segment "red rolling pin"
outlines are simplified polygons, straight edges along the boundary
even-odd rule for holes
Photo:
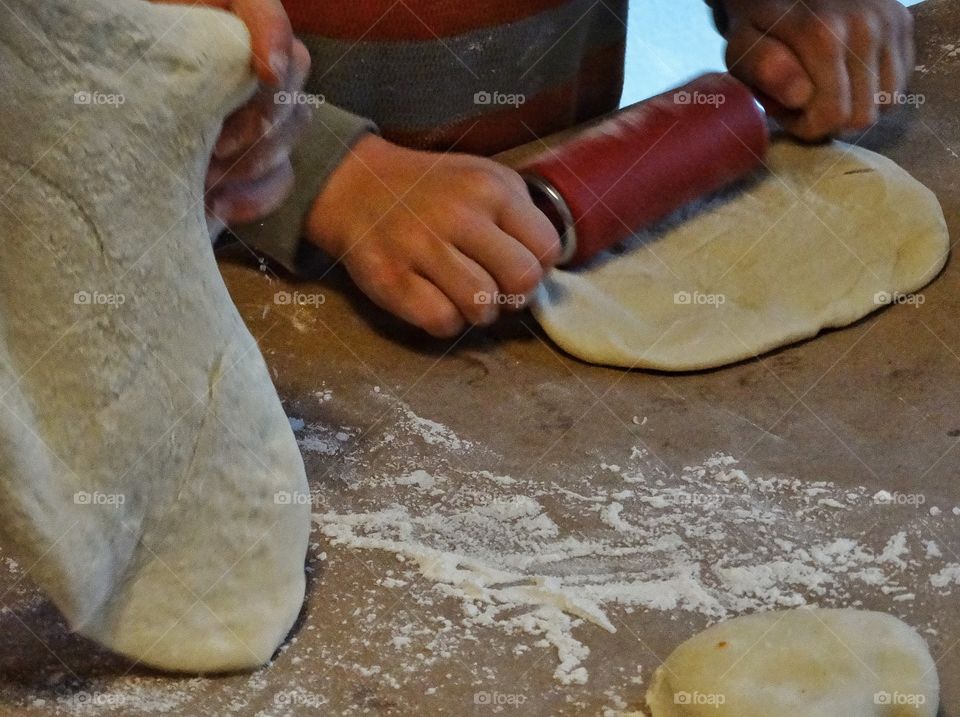
[[[564,250],[561,265],[576,266],[695,199],[718,190],[761,166],[770,140],[765,117],[749,89],[728,74],[707,74],[684,86],[622,110],[518,167],[534,200],[559,230]]]

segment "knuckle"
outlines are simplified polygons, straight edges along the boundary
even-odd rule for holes
[[[476,200],[485,204],[498,204],[504,200],[506,195],[505,186],[497,172],[485,167],[472,167],[462,171],[461,180],[467,194]]]
[[[532,292],[539,285],[543,278],[544,274],[544,270],[540,264],[531,262],[528,266],[519,268],[508,276],[504,277],[500,287],[503,293],[514,295],[526,295]]]
[[[526,181],[523,178],[518,172],[504,165],[496,164],[499,169],[499,173],[507,187],[524,197],[528,196]]]
[[[808,129],[806,139],[813,142],[823,142],[833,137],[836,132],[837,124],[833,122],[820,122],[811,124]]]
[[[403,294],[405,281],[405,269],[377,252],[363,252],[357,258],[354,266],[358,281],[375,283],[384,294]]]
[[[444,207],[442,215],[437,218],[442,221],[442,226],[447,227],[456,235],[471,243],[476,243],[484,241],[486,237],[480,228],[482,220],[475,208],[464,202],[454,202]]]
[[[293,56],[297,72],[305,77],[308,75],[312,65],[312,58],[308,49],[301,40],[295,40],[293,44]]]
[[[822,139],[847,127],[854,111],[854,107],[850,101],[843,102],[840,96],[833,94],[823,96],[807,115],[811,126],[820,130]]]
[[[812,13],[806,16],[802,24],[802,31],[809,39],[816,51],[832,56],[840,54],[844,37],[844,27],[842,22],[833,12],[821,12],[816,14]]]

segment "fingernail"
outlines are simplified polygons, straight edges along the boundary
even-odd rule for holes
[[[270,53],[269,60],[269,65],[276,79],[278,85],[282,85],[285,81],[287,76],[289,65],[289,58],[287,54],[279,50],[274,50]]]

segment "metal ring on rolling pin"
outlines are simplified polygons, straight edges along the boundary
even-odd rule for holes
[[[527,184],[534,202],[538,199],[544,199],[549,203],[549,207],[554,210],[555,216],[547,215],[558,231],[562,250],[557,265],[561,266],[569,262],[577,251],[577,238],[574,218],[570,209],[563,197],[550,182],[536,175],[525,173],[521,175]],[[554,219],[559,220],[560,226]]]

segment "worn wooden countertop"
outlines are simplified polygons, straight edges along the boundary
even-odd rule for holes
[[[259,339],[303,449],[319,513],[367,515],[395,506],[412,515],[463,516],[443,507],[532,495],[553,524],[552,546],[566,535],[601,540],[614,521],[595,519],[625,487],[628,467],[669,489],[686,466],[703,466],[712,455],[731,456],[755,492],[763,478],[779,476],[782,493],[762,494],[770,515],[785,507],[783,525],[754,523],[735,511],[716,510],[708,520],[737,538],[730,550],[742,556],[753,542],[763,562],[763,543],[779,532],[795,541],[802,523],[810,544],[839,537],[858,542],[899,585],[850,582],[834,564],[820,588],[783,583],[782,592],[827,605],[859,604],[901,615],[925,633],[943,680],[941,716],[960,717],[960,584],[952,585],[949,569],[960,558],[960,405],[960,270],[954,260],[924,293],[924,305],[891,307],[848,328],[724,369],[680,376],[588,366],[559,352],[527,315],[449,343],[431,341],[379,313],[335,271],[315,286],[278,277],[235,247],[220,257],[226,281],[252,331]],[[464,599],[441,589],[400,550],[334,546],[318,529],[310,559],[312,581],[296,637],[269,666],[255,674],[191,680],[158,675],[110,656],[66,632],[55,612],[25,583],[6,593],[0,620],[0,715],[93,714],[112,714],[389,715],[436,714],[601,715],[640,708],[650,674],[672,648],[716,618],[679,606],[604,606],[615,633],[586,620],[569,629],[590,654],[579,658],[588,678],[557,681],[558,647],[540,635],[504,629],[503,615],[486,625],[470,620]],[[960,51],[960,6],[950,0],[931,0],[916,9],[920,68],[911,91],[925,97],[868,132],[860,143],[891,157],[937,193],[953,237],[960,237]],[[320,305],[278,306],[273,297],[282,291],[324,295]],[[655,501],[634,504],[624,496],[624,521],[654,518]],[[820,480],[831,501],[810,507],[804,491]],[[888,507],[869,499],[879,490],[916,499]],[[480,477],[510,476],[485,492],[469,488]],[[17,581],[16,572],[0,571],[0,593]],[[464,533],[464,545],[477,546],[489,536]],[[722,555],[701,555],[704,576]],[[398,484],[389,474],[414,476]]]

